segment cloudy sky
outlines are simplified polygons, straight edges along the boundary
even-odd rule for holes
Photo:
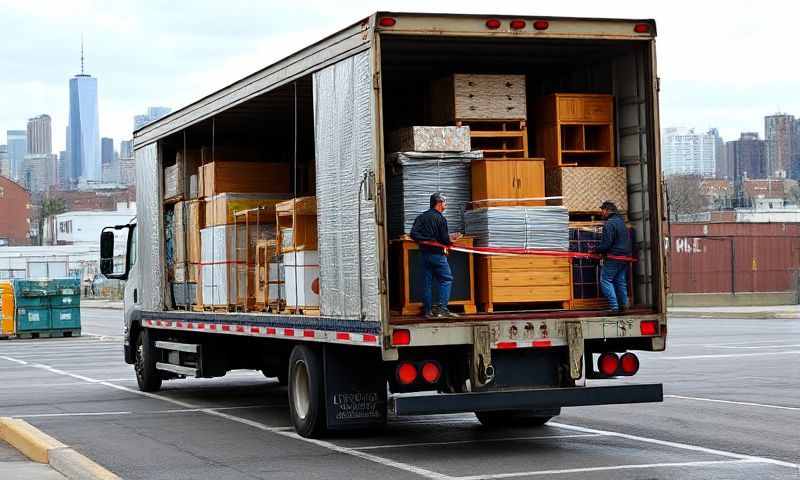
[[[289,2],[229,0],[158,1],[0,0],[2,19],[0,39],[0,143],[5,143],[5,129],[24,129],[28,118],[44,113],[53,116],[54,150],[63,150],[68,111],[68,79],[80,70],[80,40],[83,33],[86,47],[86,71],[99,79],[100,135],[114,137],[115,143],[131,136],[132,117],[150,105],[183,106],[379,9],[385,10],[462,13],[486,13],[487,5],[497,5],[497,14],[655,18],[658,23],[658,61],[662,87],[661,106],[662,126],[718,127],[726,140],[737,138],[740,131],[763,131],[763,116],[780,110],[800,117],[800,66],[796,51],[796,21],[800,8],[789,1],[765,0],[759,2],[729,1],[725,3],[675,0],[671,2],[594,0],[489,2],[468,0],[418,0],[350,1],[294,0]]]

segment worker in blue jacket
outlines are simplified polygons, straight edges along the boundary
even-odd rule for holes
[[[602,233],[601,243],[596,247],[595,252],[612,256],[628,257],[632,255],[631,241],[623,217],[619,213],[615,203],[606,200],[600,207],[603,217],[606,221]],[[600,272],[600,287],[603,294],[608,300],[610,309],[615,313],[621,313],[627,306],[627,280],[628,262],[613,259],[605,258]]]
[[[423,305],[425,317],[430,319],[437,318],[454,318],[460,316],[448,310],[448,306],[453,278],[446,254],[445,248],[421,243],[420,248],[423,273]],[[446,248],[461,237],[459,233],[449,234],[447,221],[443,214],[447,206],[447,200],[443,194],[436,192],[430,196],[430,208],[415,219],[410,235],[416,242],[434,242]],[[432,283],[435,278],[438,284],[438,297],[435,304],[432,296]]]

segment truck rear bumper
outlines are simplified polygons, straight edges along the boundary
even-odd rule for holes
[[[479,392],[456,394],[435,394],[391,397],[390,407],[396,415],[419,415],[456,413],[480,411],[549,409],[562,407],[653,402],[663,402],[663,391],[662,384],[641,384],[631,385],[588,387],[550,388],[493,392]]]

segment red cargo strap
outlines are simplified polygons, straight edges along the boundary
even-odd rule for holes
[[[419,241],[416,243],[441,248],[446,252],[450,250],[455,251],[484,255],[505,256],[519,256],[530,255],[554,257],[566,258],[591,259],[599,260],[603,258],[613,260],[625,262],[635,262],[638,260],[634,257],[611,255],[603,255],[595,253],[572,252],[568,252],[552,250],[505,247],[471,247],[454,245],[446,246],[436,241]]]

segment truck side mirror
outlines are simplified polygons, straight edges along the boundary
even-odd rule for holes
[[[113,275],[114,271],[114,256],[115,236],[113,231],[105,230],[101,232],[100,247],[100,269],[102,274],[106,276]]]
[[[131,250],[136,248],[132,241],[135,227],[135,224],[128,224],[105,227],[101,233],[100,244],[100,271],[107,278],[111,279],[126,280],[130,271],[133,262],[131,256],[136,254]]]

